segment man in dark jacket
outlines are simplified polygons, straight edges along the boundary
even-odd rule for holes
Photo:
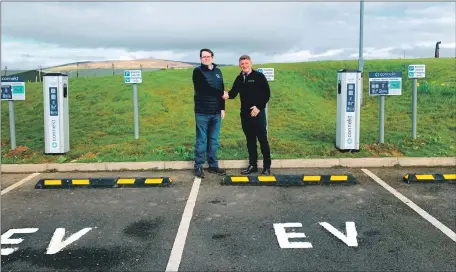
[[[246,138],[249,157],[249,166],[240,173],[247,174],[258,171],[257,162],[258,159],[256,139],[258,139],[263,157],[263,168],[262,175],[271,175],[271,160],[270,149],[267,137],[266,118],[265,109],[270,97],[270,89],[269,84],[264,74],[252,69],[252,65],[250,57],[246,55],[242,55],[239,60],[239,65],[242,71],[236,78],[234,82],[231,90],[228,94],[229,99],[234,99],[240,93],[241,108],[240,113],[242,128]],[[224,100],[228,97],[224,95]]]
[[[195,174],[197,177],[204,178],[203,165],[205,161],[205,155],[207,155],[207,161],[209,165],[208,172],[224,175],[225,171],[218,166],[217,151],[219,145],[218,140],[221,127],[221,120],[225,115],[225,100],[221,97],[225,95],[222,73],[215,63],[213,63],[213,52],[209,49],[201,49],[200,52],[201,65],[194,69],[192,78],[194,86],[194,107],[196,126],[195,161],[194,165],[195,169]]]

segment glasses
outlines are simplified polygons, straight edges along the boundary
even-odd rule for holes
[[[203,56],[200,58],[211,58],[211,56]]]

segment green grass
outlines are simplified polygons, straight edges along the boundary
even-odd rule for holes
[[[365,62],[364,93],[364,105],[361,112],[361,151],[357,153],[340,153],[334,148],[336,124],[336,70],[344,68],[357,68],[357,61],[328,61],[261,65],[276,68],[275,82],[270,82],[272,94],[268,110],[269,126],[269,136],[273,159],[393,156],[455,156],[456,114],[455,59],[421,59],[416,60],[375,60]],[[2,101],[2,163],[85,162],[141,161],[168,160],[192,160],[195,137],[193,105],[193,88],[191,79],[192,69],[145,72],[139,88],[140,140],[134,140],[132,87],[123,83],[122,75],[101,77],[71,78],[69,83],[70,105],[70,133],[71,151],[63,156],[44,155],[43,101],[42,83],[26,83],[26,101],[15,101],[16,134],[17,150],[10,150],[8,104]],[[385,98],[385,144],[378,144],[378,97],[368,97],[368,71],[403,71],[403,95]],[[247,151],[239,117],[239,98],[227,101],[227,115],[223,122],[220,140],[219,159],[247,159]],[[406,72],[408,64],[422,64],[426,64],[426,79],[418,80],[417,139],[413,140],[411,136],[411,83]],[[228,91],[238,71],[238,67],[222,67]]]

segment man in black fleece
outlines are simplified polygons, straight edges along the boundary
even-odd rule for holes
[[[247,174],[258,171],[257,164],[258,157],[256,139],[258,139],[263,157],[263,168],[262,175],[271,175],[271,160],[270,149],[267,137],[266,120],[265,108],[270,98],[270,89],[269,84],[264,74],[252,69],[251,58],[247,55],[242,55],[239,60],[239,65],[242,71],[236,78],[232,88],[224,98],[234,99],[239,93],[241,104],[240,114],[242,127],[246,138],[249,157],[249,166],[240,173]]]
[[[225,100],[221,97],[225,95],[222,73],[216,64],[212,63],[214,54],[210,49],[205,48],[200,50],[201,65],[194,69],[192,78],[194,86],[194,107],[196,126],[195,161],[194,165],[195,169],[195,174],[197,177],[204,178],[203,165],[205,161],[205,156],[207,153],[207,160],[209,165],[208,172],[222,175],[226,174],[224,170],[219,168],[216,154],[219,145],[218,140],[221,127],[221,120],[225,115]]]

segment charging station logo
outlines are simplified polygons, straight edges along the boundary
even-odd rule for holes
[[[402,75],[397,75],[396,72],[376,72],[375,75],[375,77],[379,77],[383,78],[388,77],[399,77]]]
[[[352,143],[352,130],[353,116],[348,116],[347,123],[348,127],[347,125],[347,143],[350,144]]]
[[[51,123],[52,131],[51,129],[52,135],[51,134],[52,138],[52,142],[51,146],[54,148],[57,148],[57,131],[56,127],[57,125],[57,121],[55,120],[50,121],[53,123]]]

